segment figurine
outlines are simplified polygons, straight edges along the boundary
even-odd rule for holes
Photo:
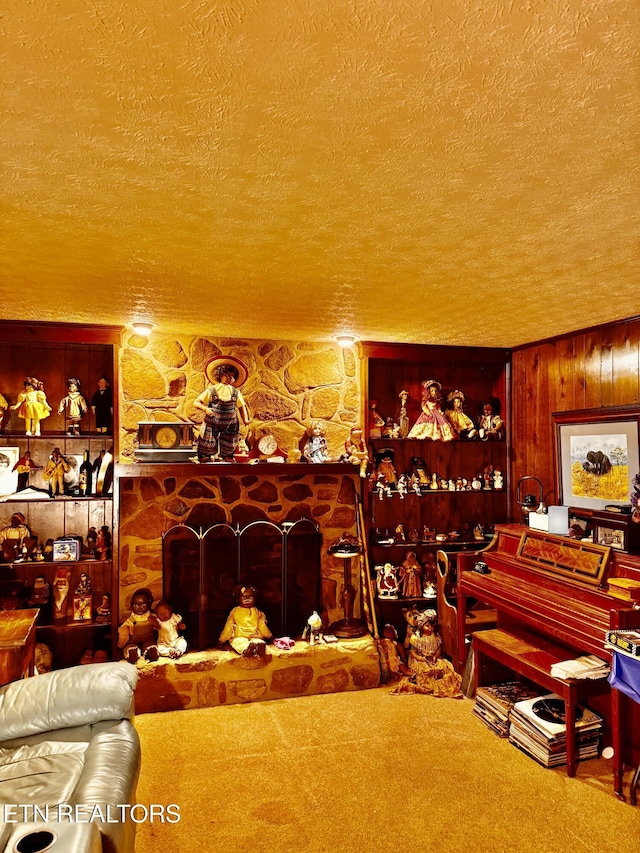
[[[45,481],[49,482],[49,494],[53,497],[64,494],[64,474],[69,472],[70,467],[67,461],[61,453],[59,447],[54,448],[43,470],[42,475]]]
[[[411,674],[404,677],[398,686],[391,692],[395,694],[412,693],[430,694],[437,697],[462,698],[461,685],[461,678],[455,671],[451,663],[441,657],[442,640],[435,630],[437,615],[433,609],[421,611],[414,605],[411,609],[403,608],[403,613],[407,622],[407,632],[404,645],[408,652],[408,667]]]
[[[383,636],[378,642],[379,656],[380,658],[382,682],[397,681],[402,677],[410,674],[406,664],[406,652],[398,641],[398,636],[396,628],[392,625],[388,623],[383,627]]]
[[[50,596],[50,586],[43,575],[37,576],[31,589],[27,604],[31,607],[41,607],[48,604]]]
[[[496,490],[502,490],[504,487],[503,474],[500,469],[494,469],[493,474],[493,488]]]
[[[402,498],[403,500],[408,491],[409,485],[409,480],[406,474],[402,474],[398,479],[396,488],[401,500]]]
[[[67,614],[67,604],[69,592],[69,587],[70,569],[60,568],[56,570],[53,583],[53,599],[54,603],[53,612],[54,619],[66,618]]]
[[[36,464],[31,458],[31,454],[28,449],[18,461],[17,461],[12,470],[18,472],[17,485],[17,491],[22,491],[28,487],[29,476],[32,470],[42,470],[42,466]]]
[[[245,427],[249,422],[249,416],[245,401],[239,389],[246,379],[248,372],[246,366],[238,359],[231,357],[217,357],[208,362],[205,372],[210,384],[194,401],[194,407],[204,412],[204,419],[197,438],[197,461],[208,462],[220,458],[225,462],[232,462],[238,444],[240,429],[239,415]]]
[[[98,532],[96,542],[96,550],[99,560],[107,560],[110,558],[111,536],[108,526],[103,525]]]
[[[442,412],[441,407],[441,384],[435,380],[427,380],[422,383],[422,399],[421,404],[422,412],[408,434],[408,439],[425,439],[445,441],[452,441],[455,437],[452,426]]]
[[[349,438],[345,443],[345,460],[359,467],[359,473],[360,477],[365,478],[366,476],[369,458],[369,454],[363,436],[363,431],[361,427],[351,427]]]
[[[95,527],[90,527],[87,534],[87,542],[86,546],[88,555],[93,559],[96,559],[97,549],[97,537],[98,535]]]
[[[86,596],[92,596],[92,585],[91,580],[89,576],[86,572],[81,572],[80,579],[76,586],[75,591],[75,595]]]
[[[402,543],[406,542],[406,536],[403,523],[398,523],[395,528],[394,537],[394,543]]]
[[[131,612],[128,618],[118,627],[118,648],[122,649],[125,660],[133,664],[142,657],[151,662],[157,661],[159,655],[156,640],[157,633],[151,618],[152,594],[148,588],[140,588],[131,597]]]
[[[158,632],[157,648],[160,656],[176,659],[182,656],[187,651],[187,640],[177,632],[185,630],[186,626],[179,614],[174,613],[172,607],[169,602],[163,599],[155,606],[155,612],[151,614],[150,620]]]
[[[378,478],[382,477],[385,484],[391,486],[396,484],[397,480],[397,475],[393,460],[395,455],[393,450],[389,448],[385,448],[376,454],[377,463],[376,470]]]
[[[378,595],[379,599],[397,599],[399,590],[398,569],[389,562],[375,567],[375,571],[377,576],[376,580]]]
[[[107,433],[111,432],[111,428],[113,411],[113,393],[107,376],[101,376],[98,380],[97,389],[94,393],[91,400],[91,408],[95,418],[95,426],[98,433]]]
[[[303,455],[309,462],[316,463],[321,463],[329,461],[328,449],[324,427],[320,421],[312,421],[307,431],[307,441],[303,449]]]
[[[385,422],[382,432],[383,437],[390,438],[399,438],[399,426],[394,422],[392,417],[388,417]]]
[[[107,593],[103,593],[101,597],[100,603],[96,609],[96,622],[101,623],[108,623],[111,619],[111,604],[110,595]]]
[[[11,407],[12,410],[17,410],[18,416],[24,419],[25,423],[26,435],[31,436],[39,436],[41,433],[40,422],[49,416],[51,409],[46,402],[43,391],[40,395],[38,389],[38,380],[32,377],[27,377],[23,383],[24,391],[19,394],[16,404]]]
[[[454,390],[447,396],[447,401],[452,403],[452,408],[445,409],[445,416],[453,427],[457,437],[471,439],[476,437],[478,433],[472,420],[463,410],[463,404],[466,398],[461,390]]]
[[[382,437],[382,429],[385,424],[385,420],[378,410],[378,401],[374,399],[371,399],[369,405],[369,437],[373,439]]]
[[[406,390],[402,390],[399,395],[401,403],[398,426],[398,436],[401,438],[406,438],[410,429],[406,406],[409,394]]]
[[[66,412],[67,430],[67,435],[80,435],[80,424],[82,419],[88,410],[87,404],[80,391],[80,380],[74,377],[67,379],[67,395],[59,403],[58,414]]]
[[[308,619],[302,634],[302,639],[304,640],[308,638],[309,644],[312,646],[318,643],[325,642],[324,637],[324,628],[321,617],[315,609]]]
[[[26,523],[25,516],[20,512],[16,512],[12,514],[9,525],[0,530],[0,550],[6,560],[13,561],[21,554],[22,548],[26,540],[31,537],[31,533]]]
[[[241,586],[237,592],[238,604],[230,612],[219,638],[220,643],[228,643],[235,652],[244,656],[264,656],[266,652],[266,641],[272,637],[272,633],[268,627],[265,614],[255,606],[257,591],[254,586]]]
[[[415,551],[409,551],[400,568],[400,578],[402,586],[402,595],[405,597],[419,597],[422,595],[421,574],[421,567],[416,555]]]
[[[504,423],[500,415],[500,405],[497,399],[493,398],[483,403],[483,413],[479,421],[479,435],[482,440],[499,439],[503,438]]]

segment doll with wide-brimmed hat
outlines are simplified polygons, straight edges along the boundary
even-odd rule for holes
[[[421,404],[422,412],[408,434],[407,439],[428,439],[436,441],[451,441],[456,437],[453,428],[441,410],[442,386],[438,381],[431,379],[422,382],[422,397]]]
[[[249,424],[249,416],[246,404],[239,388],[246,380],[248,373],[246,366],[240,359],[230,356],[219,356],[211,359],[205,367],[205,373],[210,384],[194,402],[194,407],[204,412],[205,417],[197,439],[198,447],[198,461],[207,462],[220,459],[225,462],[232,462],[240,435],[240,418],[245,426]]]
[[[465,396],[462,391],[455,389],[447,396],[447,400],[450,405],[445,411],[445,416],[452,426],[458,437],[463,438],[473,438],[477,436],[477,430],[473,421],[466,413],[463,408],[465,400]]]

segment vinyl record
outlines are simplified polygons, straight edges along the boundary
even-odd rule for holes
[[[566,724],[565,701],[559,698],[543,698],[533,703],[532,710],[535,715],[546,722],[558,724]],[[575,719],[580,720],[584,713],[580,707],[576,707]]]

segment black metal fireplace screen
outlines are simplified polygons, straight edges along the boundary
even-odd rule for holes
[[[169,528],[163,536],[163,594],[172,604],[174,611],[181,614],[186,624],[186,636],[191,650],[202,650],[215,646],[230,610],[235,604],[234,591],[240,585],[254,585],[258,591],[257,605],[264,611],[273,636],[300,636],[310,612],[321,609],[321,536],[318,525],[306,518],[294,522],[285,522],[281,525],[266,521],[253,522],[241,529],[224,523],[199,531],[181,523]]]

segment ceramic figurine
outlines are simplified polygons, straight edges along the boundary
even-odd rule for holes
[[[435,380],[427,380],[422,383],[422,399],[421,404],[422,412],[411,429],[407,437],[411,439],[428,439],[436,441],[452,441],[455,437],[453,428],[441,410],[441,384]]]
[[[67,617],[67,605],[70,585],[69,581],[71,573],[69,569],[60,568],[56,570],[53,583],[53,615],[56,620]]]
[[[378,597],[382,599],[398,599],[399,587],[398,569],[389,562],[375,567]]]
[[[86,402],[80,391],[80,381],[75,377],[70,377],[67,381],[67,394],[60,402],[58,410],[59,414],[65,413],[67,426],[67,435],[79,435],[81,420],[88,411],[88,407]]]
[[[31,436],[39,436],[41,432],[40,422],[49,416],[51,409],[48,405],[43,393],[39,395],[38,388],[38,380],[32,377],[27,377],[23,383],[24,391],[19,394],[16,404],[10,407],[17,412],[19,417],[24,419],[25,425],[26,435]]]
[[[255,656],[263,657],[266,653],[266,642],[273,636],[267,624],[265,614],[255,606],[257,594],[256,588],[251,586],[241,586],[237,592],[238,604],[230,612],[219,638],[221,644],[228,643],[235,652],[246,657]]]
[[[156,606],[150,618],[152,623],[158,632],[157,647],[160,656],[176,659],[182,656],[187,651],[187,640],[178,633],[185,630],[186,626],[180,615],[174,612],[170,603],[163,599]]]
[[[27,488],[29,483],[29,476],[32,470],[42,470],[42,466],[36,464],[31,458],[31,454],[28,449],[16,463],[13,468],[13,471],[17,471],[18,473],[17,491],[21,491]]]
[[[243,396],[239,389],[244,383],[248,375],[247,367],[239,359],[229,356],[221,356],[210,359],[205,368],[205,373],[210,385],[194,400],[194,407],[204,413],[204,419],[197,438],[197,461],[208,462],[220,459],[224,462],[232,462],[238,444],[240,432],[240,418],[245,426],[249,424],[249,413]]]
[[[369,460],[369,454],[363,436],[363,431],[361,427],[352,427],[350,431],[349,438],[345,443],[345,460],[358,467],[360,477],[365,478],[367,473],[367,469]]]
[[[100,603],[96,609],[96,622],[101,623],[106,623],[110,622],[111,616],[111,601],[109,593],[103,593],[101,597]]]
[[[329,461],[329,457],[327,444],[324,427],[320,421],[313,421],[307,430],[307,440],[302,453],[306,460],[313,463],[321,463]]]
[[[64,494],[64,474],[69,472],[70,467],[67,461],[61,453],[59,447],[54,448],[43,470],[42,476],[49,484],[49,492],[52,497]]]
[[[324,638],[324,628],[322,619],[315,609],[307,621],[307,623],[303,631],[302,636],[303,640],[308,639],[309,645],[313,646],[317,643],[326,642]]]
[[[378,478],[382,477],[385,484],[393,487],[397,481],[397,475],[394,463],[394,451],[388,447],[376,453],[377,466],[376,464],[376,473]]]
[[[406,438],[410,428],[406,405],[409,396],[407,390],[402,390],[399,395],[401,403],[398,425],[398,436],[401,438]]]
[[[421,567],[416,555],[415,551],[409,551],[400,568],[400,578],[402,586],[402,595],[405,597],[419,597],[422,595],[421,572]]]

